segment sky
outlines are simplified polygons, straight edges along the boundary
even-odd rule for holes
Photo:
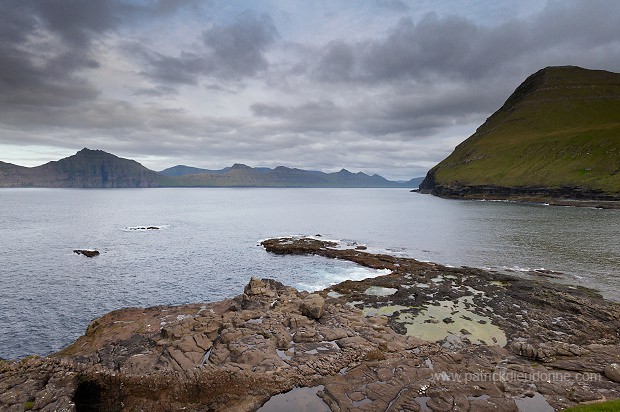
[[[156,171],[179,164],[216,169],[237,163],[271,167],[280,165],[326,171],[348,170],[380,174],[393,180],[421,176],[450,153],[493,113],[527,76],[546,66],[570,65],[620,72],[620,1],[612,0],[346,0],[243,0],[101,0],[1,0],[0,5],[0,160],[24,166],[34,166],[75,154],[81,148],[98,149],[138,161]]]

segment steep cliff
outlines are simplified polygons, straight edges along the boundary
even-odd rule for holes
[[[492,197],[501,198],[524,197],[547,197],[604,200],[620,200],[620,74],[570,66],[545,68],[528,77],[507,100],[502,107],[486,120],[472,136],[456,147],[453,153],[429,171],[420,187],[421,191],[445,197]]]
[[[109,188],[132,187],[157,187],[167,179],[155,172],[148,169],[135,161],[118,157],[100,150],[91,150],[84,148],[72,156],[56,161],[52,161],[40,166],[30,168],[4,163],[0,164],[0,187],[58,187],[81,188]]]

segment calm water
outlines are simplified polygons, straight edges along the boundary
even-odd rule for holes
[[[371,251],[385,251],[456,266],[464,265],[500,269],[527,270],[542,267],[566,273],[566,282],[596,287],[607,297],[620,301],[620,211],[555,207],[506,203],[444,200],[399,189],[134,189],[79,190],[61,189],[0,189],[0,273],[0,358],[16,358],[35,353],[44,355],[61,349],[83,333],[90,320],[112,310],[129,306],[145,306],[219,300],[239,294],[251,276],[270,277],[303,289],[316,289],[341,280],[377,275],[353,264],[316,257],[272,256],[257,246],[260,239],[291,234],[322,235],[326,238],[365,242]],[[71,253],[75,248],[95,248],[103,253],[93,260]],[[142,231],[129,228],[154,225],[163,229]]]

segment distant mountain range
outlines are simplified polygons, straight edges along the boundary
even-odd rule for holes
[[[166,176],[173,177],[184,176],[186,175],[207,173],[212,174],[224,174],[232,169],[232,167],[228,167],[221,169],[215,170],[209,169],[205,169],[182,165],[177,165],[158,172]],[[257,171],[269,171],[273,169],[262,167],[252,168]]]
[[[590,70],[573,66],[543,68],[530,76],[517,88],[500,109],[493,114],[466,140],[455,148],[453,153],[429,171],[419,191],[444,197],[521,199],[519,198],[555,198],[602,200],[620,200],[620,74],[598,70]]]
[[[267,168],[254,168],[241,164],[219,170],[203,169],[181,165],[170,168],[160,172],[152,171],[133,160],[121,158],[103,151],[84,148],[72,156],[35,167],[24,167],[0,161],[0,187],[46,187],[91,188],[172,187],[335,187],[339,188],[356,187],[372,187],[417,188],[423,178],[415,178],[405,182],[390,181],[376,174],[371,176],[361,172],[352,173],[344,169],[334,173],[327,173],[280,166],[273,169]]]

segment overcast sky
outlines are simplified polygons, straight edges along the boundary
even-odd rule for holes
[[[0,160],[30,167],[71,155],[83,147],[108,151],[119,156],[136,159],[155,171],[178,164],[217,169],[238,162],[254,166],[289,166],[330,171],[344,168],[400,179],[423,175],[492,114],[527,76],[548,65],[572,65],[620,72],[620,1],[612,0],[441,0],[295,1],[101,0],[0,0]]]

